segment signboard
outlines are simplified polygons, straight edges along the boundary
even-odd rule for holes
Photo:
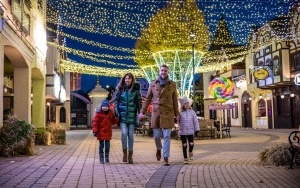
[[[257,68],[259,69],[255,69],[254,73],[253,71],[253,75],[256,79],[260,80],[264,80],[269,77],[269,71],[267,69],[263,68]]]
[[[300,86],[300,74],[296,74],[298,75],[295,75],[294,80],[295,85],[296,85]]]
[[[235,108],[235,105],[231,104],[223,104],[225,105],[219,104],[212,104],[208,106],[209,110],[227,110]]]

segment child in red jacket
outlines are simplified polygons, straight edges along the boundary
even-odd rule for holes
[[[111,141],[112,135],[112,125],[117,123],[117,119],[115,118],[114,111],[110,109],[109,108],[109,101],[105,99],[101,103],[100,108],[98,108],[97,107],[95,116],[93,120],[93,133],[95,137],[99,140],[99,155],[100,163],[104,165],[104,154],[103,150],[105,147],[105,162],[109,164],[110,139]]]

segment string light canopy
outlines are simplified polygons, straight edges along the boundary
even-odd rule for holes
[[[65,71],[70,72],[75,72],[83,74],[98,75],[100,75],[110,77],[121,77],[127,73],[129,72],[133,73],[136,77],[146,77],[141,69],[129,69],[111,68],[101,67],[97,66],[89,65],[84,64],[75,62],[76,61],[68,60],[60,60],[60,65]]]
[[[116,40],[139,40],[143,37],[141,33],[145,31],[158,13],[164,7],[174,5],[179,11],[183,4],[194,4],[203,11],[203,25],[199,26],[208,28],[208,41],[212,41],[221,15],[223,15],[228,24],[232,39],[236,45],[244,45],[248,43],[249,35],[253,26],[260,26],[265,24],[267,20],[270,20],[278,16],[286,17],[288,11],[290,0],[272,1],[263,0],[233,1],[228,0],[222,1],[218,0],[202,1],[182,0],[173,2],[166,0],[158,1],[154,0],[126,1],[97,1],[47,0],[47,22],[59,25],[60,29],[55,32],[72,40],[85,45],[96,47],[101,50],[108,50],[112,53],[89,54],[87,50],[81,45],[74,47],[69,46],[68,52],[78,56],[86,58],[94,62],[102,63],[98,66],[106,66],[115,65],[126,68],[132,66],[127,66],[123,59],[131,61],[140,62],[146,67],[156,64],[152,54],[160,49],[156,46],[151,46],[151,51],[147,48],[133,49],[125,45],[122,42],[118,45],[94,41],[86,38],[81,35],[77,36],[73,33],[67,33],[68,29],[77,30],[82,32],[86,32],[86,36],[93,35],[97,35],[97,38],[103,39],[107,36],[115,37]],[[228,47],[224,49],[228,58],[227,66],[241,61],[243,56],[250,52],[246,45],[238,48]],[[170,43],[164,43],[165,47],[169,45],[173,50],[177,49],[182,50],[190,50],[191,46],[186,37],[189,33],[179,36],[176,35],[177,30],[176,26],[172,26],[176,38],[168,41]],[[195,72],[205,72],[210,71],[214,68],[208,64],[214,61],[218,61],[221,52],[211,51],[209,53],[201,54],[201,60],[204,64],[198,68]],[[202,41],[195,41],[195,50],[208,48]],[[283,27],[277,29],[277,36],[282,36],[287,32]],[[184,39],[188,43],[179,43],[183,44],[180,49],[176,44],[180,39]],[[181,22],[186,21],[189,16],[183,16],[179,18]],[[166,13],[167,16],[174,16],[175,12],[171,14]],[[196,33],[198,39],[202,34]],[[140,73],[140,69],[132,69]],[[60,50],[66,51],[67,47]],[[221,40],[220,45],[225,44]],[[180,33],[182,28],[178,28]],[[126,56],[122,54],[128,53]],[[173,25],[173,23],[168,24]]]

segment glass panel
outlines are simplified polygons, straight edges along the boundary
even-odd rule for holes
[[[266,116],[266,105],[264,100],[262,98],[258,103],[258,116]]]

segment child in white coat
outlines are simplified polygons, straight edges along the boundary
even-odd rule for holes
[[[191,109],[188,98],[185,96],[181,97],[178,98],[178,99],[181,105],[180,112],[180,114],[178,122],[179,126],[180,136],[182,143],[183,151],[184,161],[185,165],[189,160],[193,160],[193,156],[194,138],[194,134],[198,134],[200,130],[200,129],[196,113]],[[189,159],[188,160],[187,153],[187,141],[188,139],[189,151]]]

